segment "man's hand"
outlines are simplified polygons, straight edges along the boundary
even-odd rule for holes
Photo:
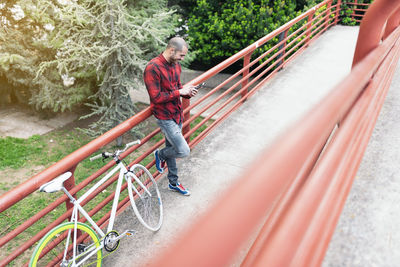
[[[192,97],[196,95],[197,95],[198,89],[197,90],[194,86],[190,85],[186,85],[188,86],[185,86],[181,89],[179,91],[181,96],[184,97]]]

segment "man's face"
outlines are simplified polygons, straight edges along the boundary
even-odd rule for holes
[[[173,64],[178,62],[184,59],[184,58],[188,51],[187,47],[184,46],[182,50],[183,51],[179,51],[173,48],[171,51],[170,62],[171,63]]]

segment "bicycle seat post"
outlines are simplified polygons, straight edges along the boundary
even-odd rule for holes
[[[75,203],[76,199],[72,196],[64,186],[62,186],[61,190],[66,194],[71,201],[71,203]]]

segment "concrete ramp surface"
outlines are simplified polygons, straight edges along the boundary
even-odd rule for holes
[[[350,72],[358,31],[358,27],[336,26],[327,31],[299,56],[267,83],[250,99],[221,124],[208,136],[195,147],[188,158],[178,161],[180,180],[192,193],[188,198],[167,190],[167,180],[164,176],[159,182],[164,204],[164,224],[158,232],[154,233],[141,226],[129,208],[116,219],[116,228],[121,232],[126,229],[133,229],[138,232],[136,236],[122,240],[119,249],[104,259],[104,266],[144,266],[148,260],[155,257],[183,234],[194,221],[200,216],[239,178],[244,177],[247,167],[276,137],[320,100],[339,82]],[[352,256],[353,251],[363,253],[362,242],[350,243],[346,238],[349,233],[345,222],[341,222],[338,229],[346,229],[346,235],[336,235],[323,265],[330,266],[389,266],[380,261],[375,263],[369,259],[359,260],[366,255]],[[249,247],[251,239],[238,253],[230,266],[239,266]],[[358,202],[353,205],[363,205],[364,201],[360,202],[352,196],[351,201]],[[391,240],[391,246],[400,245],[397,233],[397,241]],[[398,231],[400,223],[397,219],[397,225],[393,225]],[[178,251],[170,257],[180,257]],[[345,212],[343,216],[352,216]],[[392,208],[388,211],[396,213]],[[358,248],[352,251],[354,245]],[[379,184],[383,187],[387,184]],[[344,247],[347,253],[343,253]],[[381,194],[376,192],[377,197]]]

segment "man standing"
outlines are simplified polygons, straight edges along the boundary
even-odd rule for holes
[[[150,99],[152,113],[156,117],[158,125],[165,136],[165,141],[166,147],[160,150],[154,152],[157,170],[162,174],[166,163],[168,167],[168,171],[169,189],[180,193],[187,196],[191,193],[178,182],[178,170],[176,164],[176,158],[180,158],[187,157],[190,153],[190,149],[182,133],[183,114],[182,105],[180,97],[190,98],[197,94],[197,90],[193,85],[182,86],[180,81],[181,67],[179,61],[183,60],[188,51],[188,46],[184,39],[177,37],[173,37],[168,43],[167,47],[161,54],[150,61],[147,65],[144,72],[144,80]]]

